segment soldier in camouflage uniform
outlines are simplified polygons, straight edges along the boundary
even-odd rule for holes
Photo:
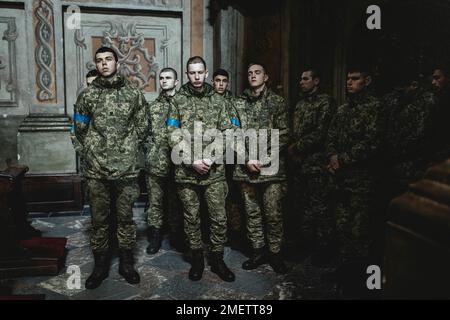
[[[232,247],[239,242],[241,230],[241,220],[239,206],[240,201],[238,189],[236,184],[233,180],[233,173],[235,168],[234,164],[227,164],[225,171],[226,171],[226,178],[229,189],[229,193],[226,199],[226,207],[228,224],[229,238]],[[230,105],[235,106],[234,97],[228,88],[229,88],[229,73],[223,69],[217,69],[214,73],[212,82],[215,91],[229,101]]]
[[[437,100],[435,94],[424,89],[420,84],[418,74],[417,76],[407,77],[406,81],[399,86],[395,91],[385,97],[385,104],[388,106],[387,129],[385,140],[385,146],[388,159],[389,174],[388,174],[390,194],[390,199],[395,197],[406,191],[408,184],[422,178],[425,171],[432,161],[435,154],[435,132],[434,128],[437,119],[436,117],[438,109]]]
[[[204,60],[197,56],[189,59],[186,66],[188,81],[172,99],[172,108],[167,123],[170,133],[169,143],[172,148],[172,162],[177,154],[184,161],[180,164],[176,162],[175,178],[178,188],[178,193],[183,206],[184,218],[184,228],[192,255],[192,266],[189,272],[189,279],[196,281],[201,279],[204,269],[204,261],[200,214],[200,201],[203,197],[206,203],[210,225],[211,253],[210,258],[211,271],[215,273],[224,281],[234,281],[235,277],[223,261],[223,251],[226,240],[227,225],[225,207],[225,199],[228,192],[228,188],[225,179],[225,169],[223,163],[223,155],[216,153],[216,159],[211,155],[204,154],[205,147],[211,143],[206,138],[202,140],[202,145],[198,142],[194,144],[194,139],[200,139],[201,132],[194,132],[196,126],[201,127],[203,134],[207,130],[212,129],[221,131],[232,129],[233,125],[237,120],[229,113],[230,107],[225,99],[214,91],[213,87],[205,82],[208,74]],[[187,140],[175,135],[181,131],[187,132],[190,136]],[[201,147],[200,153],[196,150]]]
[[[243,263],[242,268],[248,270],[254,269],[268,261],[276,273],[283,273],[287,271],[280,252],[283,238],[283,216],[282,211],[283,199],[287,190],[284,150],[288,142],[288,130],[286,105],[283,98],[277,95],[266,86],[269,77],[264,66],[256,63],[248,66],[248,78],[250,89],[245,90],[242,96],[237,102],[237,109],[243,130],[253,129],[257,131],[257,136],[261,137],[262,129],[270,130],[274,129],[279,130],[279,150],[271,151],[271,136],[268,135],[267,151],[270,153],[268,159],[256,159],[252,157],[247,142],[246,147],[245,165],[236,165],[234,180],[239,181],[247,219],[247,236],[252,247],[251,258]],[[262,174],[264,169],[274,164],[278,160],[278,171],[267,174]]]
[[[79,96],[75,107],[74,120],[74,133],[78,142],[75,146],[85,163],[85,169],[83,173],[87,181],[87,191],[89,195],[92,219],[91,247],[93,251],[95,262],[94,270],[86,282],[86,288],[91,289],[98,287],[108,275],[110,263],[109,241],[110,217],[114,212],[117,216],[117,235],[119,246],[120,259],[119,272],[129,283],[140,283],[139,275],[134,268],[133,250],[135,246],[136,230],[133,218],[132,207],[139,194],[137,179],[138,172],[137,159],[138,150],[146,141],[149,127],[146,109],[146,102],[143,94],[128,81],[117,74],[117,54],[110,48],[100,47],[95,54],[95,61],[100,77],[94,80],[91,86]]]
[[[335,205],[337,245],[341,260],[345,264],[350,263],[362,268],[369,256],[369,248],[373,242],[373,235],[369,233],[373,228],[371,221],[373,217],[372,209],[375,183],[374,169],[379,163],[379,148],[381,140],[381,114],[382,108],[379,100],[370,94],[368,87],[371,82],[371,76],[362,68],[349,69],[347,80],[347,90],[348,96],[346,102],[338,108],[336,113],[331,122],[328,133],[327,146],[328,169],[333,174],[336,185],[335,196]]]
[[[159,97],[148,106],[152,131],[151,140],[147,148],[146,163],[146,180],[149,199],[149,205],[146,213],[148,224],[148,238],[149,244],[146,250],[148,254],[154,254],[160,250],[162,238],[162,229],[164,217],[164,199],[170,184],[169,177],[171,170],[170,150],[168,142],[167,129],[166,122],[169,114],[170,106],[170,101],[175,94],[178,83],[177,74],[175,70],[171,68],[165,68],[160,71],[159,79],[161,90]],[[172,215],[178,212],[171,212],[168,210]],[[170,199],[174,202],[178,199]]]
[[[436,138],[435,142],[436,152],[435,151],[436,157],[433,159],[438,163],[444,161],[450,157],[450,141],[448,138],[450,135],[450,127],[448,124],[448,119],[450,119],[450,73],[448,67],[440,66],[434,70],[432,77],[432,86],[437,99],[437,120],[435,124],[435,132]]]
[[[320,264],[329,260],[333,229],[333,218],[330,212],[328,204],[330,200],[329,187],[329,174],[326,168],[327,164],[325,160],[325,143],[331,118],[335,113],[335,105],[332,99],[328,94],[320,92],[319,87],[320,79],[316,69],[308,69],[302,73],[300,83],[301,97],[294,110],[292,137],[292,144],[287,148],[296,166],[295,180],[297,207],[299,213],[303,212],[302,227],[303,239],[308,251],[312,253],[313,264]]]

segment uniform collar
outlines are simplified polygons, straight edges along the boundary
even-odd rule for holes
[[[260,100],[264,98],[268,95],[269,91],[269,90],[266,86],[262,92],[257,96],[255,96],[251,93],[253,93],[251,89],[248,89],[244,90],[243,95],[245,99],[249,102],[255,102]]]
[[[169,96],[164,94],[164,93],[161,92],[157,98],[156,100],[159,102],[169,102],[173,97],[174,96]]]
[[[365,89],[364,90],[358,93],[354,94],[348,94],[347,99],[348,102],[353,105],[355,104],[359,104],[367,100],[367,99],[370,95],[370,94],[369,90]]]
[[[112,80],[114,81],[110,81],[102,77],[98,77],[91,83],[95,86],[99,88],[104,89],[109,88],[118,89],[122,87],[126,84],[126,81],[122,76],[118,75]]]
[[[215,91],[211,85],[207,83],[204,83],[204,86],[203,91],[200,92],[194,89],[191,83],[187,83],[182,86],[182,92],[183,92],[189,95],[195,96],[201,98],[206,97],[204,96],[209,96],[213,95]]]
[[[306,93],[300,92],[300,99],[310,101],[317,97],[320,92],[320,90],[318,89],[311,93]]]

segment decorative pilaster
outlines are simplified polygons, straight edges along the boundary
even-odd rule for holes
[[[36,97],[39,102],[47,102],[56,103],[56,89],[55,46],[53,4],[49,1],[45,0],[35,1],[34,14],[35,38],[36,45],[35,48],[35,57],[37,70],[36,79]]]

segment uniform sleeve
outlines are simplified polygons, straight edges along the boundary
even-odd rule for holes
[[[310,132],[304,134],[300,138],[296,143],[296,148],[300,154],[306,154],[314,152],[314,150],[321,150],[324,144],[327,137],[328,130],[330,123],[334,110],[334,103],[331,98],[327,98],[322,100],[317,106],[317,117],[315,123],[316,127]]]
[[[162,102],[169,104],[169,106],[165,105],[167,108],[167,113],[164,114],[163,117],[162,121],[164,121],[164,125],[159,124],[157,129],[162,131],[160,132],[156,132],[156,124],[154,127],[152,124],[152,136],[154,139],[155,143],[161,154],[167,155],[170,149],[169,145],[168,132],[168,128],[166,124],[169,117],[169,113],[171,108],[169,102]],[[158,108],[160,110],[165,108]]]
[[[139,92],[137,99],[137,111],[135,117],[135,127],[137,131],[138,137],[139,146],[144,147],[148,140],[151,133],[151,125],[149,112],[149,108],[146,100],[142,92]]]
[[[238,161],[240,159],[246,164],[249,160],[248,150],[249,144],[245,137],[245,123],[244,119],[245,115],[245,101],[237,98],[233,100],[231,107],[231,113],[230,117],[232,125],[233,135],[232,147],[234,152],[237,156]]]
[[[411,113],[410,123],[411,129],[408,139],[402,142],[402,147],[411,158],[426,157],[426,155],[431,154],[437,149],[435,146],[436,141],[440,141],[435,134],[435,127],[439,120],[436,113],[437,105],[435,98],[431,95],[427,95],[422,99],[420,99]]]
[[[367,112],[361,119],[362,123],[360,124],[363,128],[360,133],[360,135],[354,144],[346,151],[339,150],[338,159],[342,166],[352,166],[370,160],[376,156],[381,142],[381,134],[380,130],[381,126],[381,117],[380,113],[381,107],[378,105],[373,105],[365,109]]]
[[[173,154],[177,155],[177,158],[186,166],[190,167],[192,164],[192,155],[190,134],[187,130],[183,130],[182,125],[182,121],[179,109],[180,101],[179,102],[176,96],[171,99],[169,111],[168,116],[166,121],[167,133],[168,144]],[[171,155],[172,160],[175,160],[173,156]],[[180,163],[174,163],[177,164],[182,164]]]
[[[237,110],[237,100],[235,99],[229,99],[231,100],[227,101],[228,106],[227,106],[229,121],[231,125],[230,128],[235,129],[241,129],[242,126],[240,116],[238,111]]]
[[[73,121],[71,127],[71,137],[74,148],[80,155],[84,154],[85,139],[91,120],[92,114],[89,105],[86,100],[86,92],[82,92],[79,96],[75,105],[74,110],[74,114]]]
[[[271,130],[268,131],[267,136],[267,156],[258,155],[260,159],[259,160],[262,164],[263,167],[268,166],[274,161],[279,161],[275,159],[277,159],[287,146],[289,141],[289,133],[287,115],[287,108],[284,98],[278,97],[273,103],[276,105],[275,112],[272,117],[273,124],[272,128],[278,130],[279,138],[278,142],[278,146],[274,151],[272,148],[272,134]]]
[[[279,131],[279,148],[280,152],[286,147],[289,141],[289,129],[287,117],[287,106],[284,99],[280,98],[278,102],[278,104],[277,113],[275,114],[274,129],[278,129]]]
[[[181,120],[179,112],[177,103],[174,98],[173,98],[170,103],[169,111],[168,114],[166,122],[167,131],[168,135],[168,140],[170,148],[173,148],[180,142],[181,138],[176,138],[172,139],[172,137],[177,129],[181,129]]]
[[[337,150],[337,140],[339,133],[338,125],[340,116],[341,108],[338,108],[336,113],[335,115],[331,117],[330,124],[328,130],[326,141],[326,154],[328,158],[333,155],[336,155],[338,151]]]
[[[227,153],[230,154],[230,150],[234,158],[235,147],[233,146],[236,140],[235,136],[236,130],[241,129],[241,123],[237,112],[234,103],[235,99],[223,99],[223,106],[220,114],[219,125],[217,129],[222,132],[222,163],[226,164]]]

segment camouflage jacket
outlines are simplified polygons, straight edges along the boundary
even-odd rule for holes
[[[227,100],[231,102],[234,102],[235,97],[233,95],[229,90],[226,90],[224,94],[222,96]]]
[[[205,84],[204,90],[200,92],[195,91],[189,83],[182,86],[171,102],[172,105],[167,123],[169,134],[169,144],[172,149],[172,154],[178,154],[183,161],[183,164],[175,164],[175,181],[179,183],[186,183],[198,185],[208,185],[214,182],[225,180],[224,162],[225,154],[224,146],[225,142],[225,136],[219,140],[213,137],[209,138],[204,136],[206,131],[215,130],[221,133],[228,129],[232,129],[239,125],[234,108],[229,102],[220,95],[216,93],[211,85]],[[223,152],[211,152],[214,163],[207,174],[201,175],[194,170],[192,163],[196,160],[208,158],[210,147],[214,142],[221,146]],[[198,129],[202,129],[203,138],[202,143],[194,144],[194,129],[196,123]],[[175,129],[181,129],[187,134],[184,139],[176,134],[181,132]],[[206,154],[201,154],[202,150]],[[201,137],[197,135],[196,139]]]
[[[148,173],[161,177],[165,177],[169,175],[171,161],[170,154],[170,149],[168,141],[168,134],[166,122],[168,118],[171,104],[170,103],[172,97],[160,94],[156,100],[148,106],[149,110],[148,109],[152,131],[148,141],[146,159],[146,169]]]
[[[284,99],[266,87],[262,93],[257,97],[253,97],[250,90],[245,90],[243,94],[235,103],[242,128],[246,133],[248,129],[256,129],[257,135],[250,141],[246,140],[245,163],[249,160],[260,160],[264,169],[268,170],[274,167],[274,171],[264,175],[259,173],[255,174],[250,173],[245,164],[236,165],[233,179],[239,181],[244,181],[254,183],[260,183],[274,181],[282,181],[286,180],[285,162],[285,154],[289,136],[286,105]],[[268,129],[267,138],[267,159],[252,159],[249,150],[252,143],[256,148],[256,156],[259,157],[260,150],[258,140],[262,133],[261,129]],[[271,148],[271,136],[270,129],[277,129],[279,134],[279,150],[275,149],[273,155]],[[275,164],[278,160],[278,165]]]
[[[145,99],[142,93],[127,80],[118,75],[112,83],[100,77],[94,80],[91,86],[79,95],[75,108],[73,130],[75,136],[74,145],[85,163],[84,176],[88,178],[109,179],[135,178],[138,174],[137,156],[140,148],[147,140],[149,125]]]
[[[337,111],[330,124],[327,140],[327,147],[326,149],[328,158],[334,154],[338,155],[340,169],[336,172],[335,176],[338,188],[342,188],[356,192],[360,190],[364,192],[373,188],[374,176],[375,170],[379,162],[379,152],[382,136],[382,108],[379,100],[366,91],[355,95],[349,96],[346,102],[342,105],[338,107]]]
[[[390,106],[388,117],[387,130],[385,140],[385,146],[388,159],[394,178],[410,180],[414,180],[420,178],[427,166],[431,161],[433,157],[435,133],[434,126],[436,120],[437,100],[433,93],[419,89],[414,94],[406,95],[399,92],[389,95],[385,98],[386,104]]]
[[[331,97],[327,94],[316,91],[312,94],[302,95],[294,110],[292,136],[292,143],[296,145],[297,152],[301,159],[299,164],[301,173],[308,174],[322,173],[326,172],[326,164],[325,144],[330,122],[335,113],[335,104]]]

